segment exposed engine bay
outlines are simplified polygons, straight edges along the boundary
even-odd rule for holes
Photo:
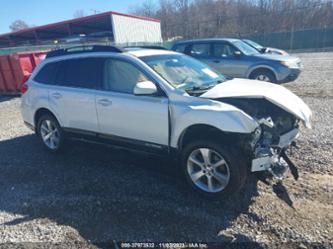
[[[250,145],[252,153],[252,163],[251,172],[267,170],[276,178],[280,180],[283,178],[283,175],[289,167],[296,180],[298,177],[297,169],[295,166],[287,156],[285,151],[291,146],[297,146],[294,140],[298,134],[299,120],[293,115],[267,100],[263,98],[237,98],[232,97],[228,98],[218,98],[219,101],[230,104],[242,110],[255,119],[261,125],[254,133],[250,142]]]

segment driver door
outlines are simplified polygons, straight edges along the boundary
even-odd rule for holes
[[[133,91],[136,83],[149,80],[147,76],[142,72],[140,68],[127,61],[116,59],[107,59],[104,70],[104,76],[102,90],[96,96],[96,106],[100,132],[107,135],[111,136],[116,139],[126,140],[135,144],[157,148],[161,147],[168,146],[168,134],[169,130],[168,113],[168,98],[164,95],[152,95],[150,96],[134,95]]]
[[[235,53],[237,50],[234,46],[226,42],[217,42],[212,44],[212,54],[214,58],[210,63],[209,65],[217,70],[223,74],[224,74],[231,77],[246,77],[246,74],[249,64],[246,60],[245,61],[242,55],[240,55],[236,56]]]

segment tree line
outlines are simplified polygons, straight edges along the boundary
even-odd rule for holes
[[[236,36],[260,33],[266,33],[314,28],[323,28],[333,26],[333,5],[332,0],[227,0],[159,0],[159,2],[151,0],[147,0],[140,5],[133,6],[129,11],[133,14],[157,18],[161,19],[161,26],[163,39],[194,38],[224,36]]]

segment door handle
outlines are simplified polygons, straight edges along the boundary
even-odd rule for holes
[[[98,99],[98,103],[103,106],[108,106],[112,105],[112,101],[111,101],[107,99],[100,99],[99,101]]]
[[[54,93],[52,93],[51,96],[56,99],[60,99],[62,96],[60,93],[56,92]]]

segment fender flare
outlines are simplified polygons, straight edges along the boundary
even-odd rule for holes
[[[274,75],[276,80],[278,80],[279,79],[275,69],[272,67],[268,65],[259,64],[255,66],[250,68],[251,69],[248,69],[246,76],[246,78],[249,78],[252,72],[253,73],[255,70],[260,69],[267,69],[271,71],[272,71],[272,72]]]
[[[177,149],[179,139],[183,133],[188,128],[194,125],[204,125],[209,126],[226,133],[239,133],[248,134],[252,132],[256,129],[258,125],[254,119],[242,111],[235,108],[230,106],[230,108],[234,108],[234,109],[227,110],[222,112],[218,109],[208,109],[214,106],[201,106],[204,108],[200,110],[195,110],[182,112],[178,114],[178,122],[174,124],[174,126],[171,133],[170,146]],[[223,103],[216,103],[219,105],[228,105]]]
[[[34,125],[36,127],[37,127],[37,123],[35,122],[36,120],[35,121],[36,117],[36,113],[37,114],[39,110],[44,109],[51,113],[57,120],[59,122],[60,126],[63,126],[63,122],[62,121],[59,117],[58,113],[54,110],[48,106],[41,105],[40,107],[39,105],[37,109],[36,107],[36,110],[33,115]]]

